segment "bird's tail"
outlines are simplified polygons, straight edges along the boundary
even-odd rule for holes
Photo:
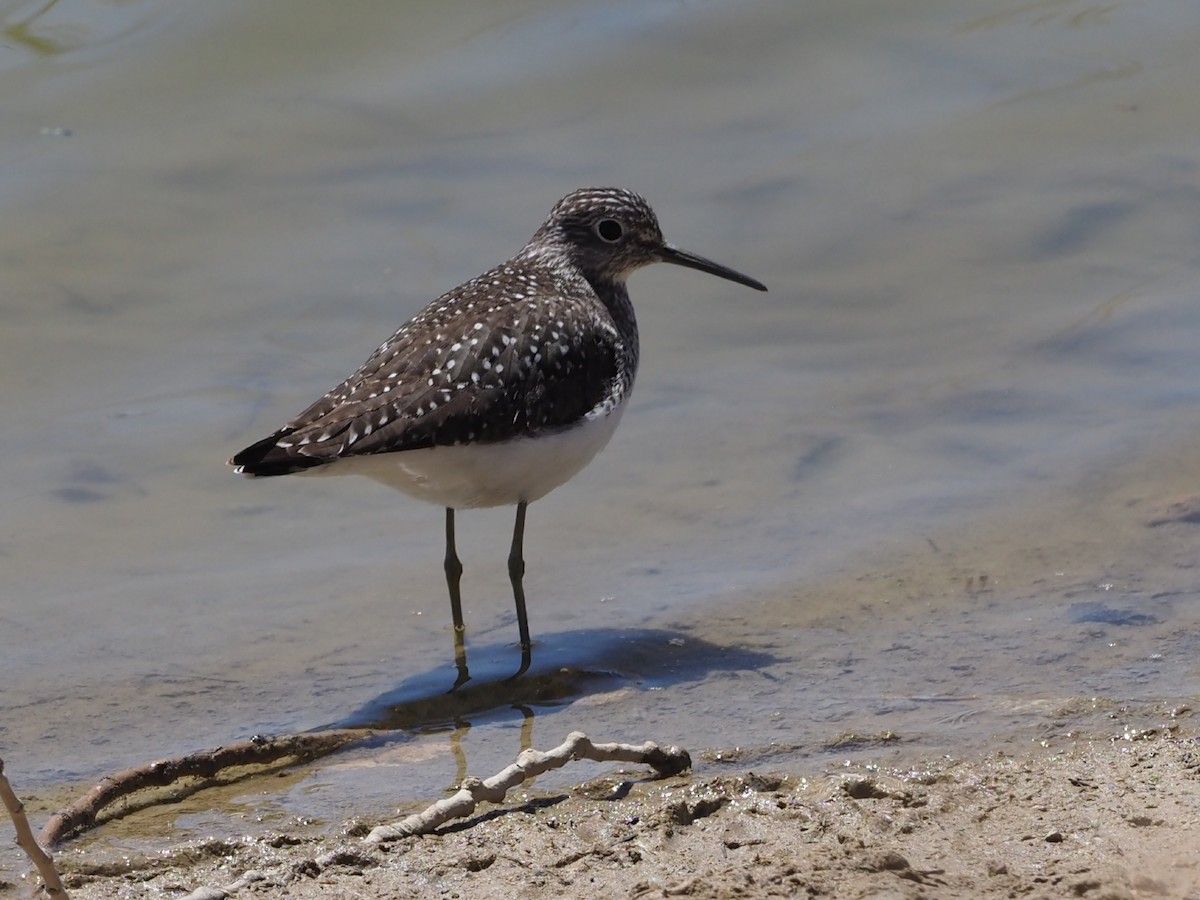
[[[280,447],[278,443],[280,439],[293,432],[289,429],[284,429],[243,449],[228,460],[228,464],[233,467],[237,473],[252,476],[266,477],[289,474],[323,464],[323,460],[291,452],[290,448]]]

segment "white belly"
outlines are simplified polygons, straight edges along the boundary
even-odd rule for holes
[[[491,444],[469,444],[350,457],[305,471],[306,477],[360,474],[426,502],[455,509],[487,507],[535,502],[580,472],[609,441],[621,417],[621,406],[608,415],[585,420],[582,424],[561,432]]]

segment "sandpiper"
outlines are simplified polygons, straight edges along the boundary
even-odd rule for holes
[[[512,259],[435,299],[377,349],[357,371],[278,430],[229,459],[239,474],[269,476],[322,469],[361,473],[419,499],[446,507],[444,568],[450,596],[459,686],[468,679],[460,588],[462,568],[455,549],[454,510],[515,504],[516,515],[508,563],[520,634],[521,674],[531,665],[531,645],[523,586],[523,536],[527,506],[574,476],[608,443],[631,393],[639,360],[638,331],[625,280],[636,269],[659,261],[689,267],[765,292],[766,287],[755,279],[672,246],[664,240],[655,213],[640,195],[616,188],[584,188],[562,197],[527,244]]]

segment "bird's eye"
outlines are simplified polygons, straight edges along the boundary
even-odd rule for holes
[[[608,243],[615,243],[621,239],[624,233],[624,229],[620,222],[614,219],[601,219],[594,227],[594,231],[600,239]]]

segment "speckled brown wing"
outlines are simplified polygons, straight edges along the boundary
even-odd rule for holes
[[[566,284],[552,272],[506,265],[478,277],[433,302],[377,350],[359,370],[271,436],[243,450],[230,461],[248,475],[284,474],[351,456],[475,442],[498,442],[540,431],[565,428],[613,398],[618,369],[619,338],[608,311],[585,282]]]

